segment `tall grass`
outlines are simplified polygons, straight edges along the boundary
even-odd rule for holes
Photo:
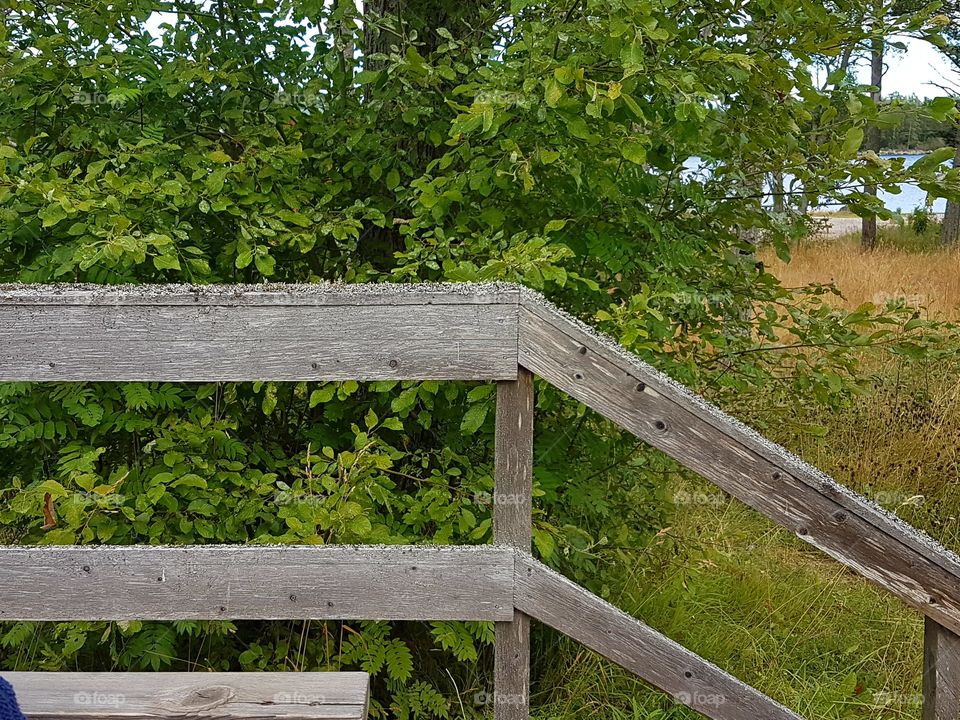
[[[846,718],[893,720],[920,717],[921,620],[892,597],[874,588],[746,508],[703,486],[682,485],[677,495],[691,501],[678,506],[675,524],[665,532],[676,542],[677,554],[665,567],[641,570],[626,567],[622,586],[610,599],[648,624],[812,720]],[[540,642],[554,644],[545,654],[539,646],[534,657],[564,658],[564,662],[538,668],[538,718],[654,718],[691,720],[700,716],[675,704],[670,697],[648,690],[638,681],[568,640],[551,635]]]
[[[835,283],[844,295],[831,301],[851,309],[868,302],[883,306],[889,300],[901,299],[920,308],[926,316],[960,320],[960,249],[945,250],[939,247],[935,241],[898,227],[885,227],[880,230],[878,248],[868,253],[860,251],[858,236],[854,235],[833,239],[828,238],[808,240],[793,249],[791,261],[785,264],[770,253],[762,254],[769,271],[789,287],[798,287],[810,283]]]

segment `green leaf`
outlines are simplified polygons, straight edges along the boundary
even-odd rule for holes
[[[379,78],[382,72],[373,70],[363,70],[355,75],[354,80],[361,85],[375,83]]]
[[[330,383],[312,392],[309,401],[309,407],[311,408],[315,407],[319,404],[323,404],[331,401],[336,393],[337,388],[334,384]]]
[[[42,221],[42,227],[47,228],[55,225],[62,220],[66,218],[68,214],[58,202],[44,207],[38,214]]]
[[[930,102],[930,112],[934,119],[941,122],[945,120],[950,112],[954,109],[956,102],[954,98],[946,97],[938,97]]]
[[[551,78],[546,81],[545,86],[545,101],[548,107],[556,107],[563,96],[564,92],[562,86],[555,80]]]
[[[593,138],[585,121],[582,117],[573,117],[568,120],[566,124],[567,128],[571,135],[577,138],[585,140],[592,140]]]
[[[233,160],[231,156],[221,150],[216,150],[207,154],[206,157],[213,162],[222,164],[232,162]]]
[[[181,266],[178,257],[172,254],[154,256],[153,263],[156,269],[161,270],[181,270]]]
[[[554,74],[555,79],[560,83],[564,85],[569,85],[573,83],[576,77],[574,69],[565,65],[555,69]]]
[[[635,101],[633,97],[623,92],[620,97],[639,121],[645,121],[646,119],[638,103]]]
[[[851,127],[846,134],[842,146],[842,151],[845,156],[850,157],[855,156],[863,141],[864,137],[864,132],[862,128],[858,127]]]
[[[190,487],[200,489],[206,489],[208,485],[206,480],[195,474],[188,474],[181,477],[172,483],[170,487],[174,488],[181,487]]]
[[[222,191],[229,168],[221,167],[213,171],[208,177],[205,183],[205,186],[208,192],[212,195],[217,195]]]
[[[918,160],[910,168],[911,172],[918,174],[939,167],[941,164],[950,160],[954,157],[955,149],[949,146],[937,149]]]
[[[314,224],[311,219],[302,213],[284,209],[279,212],[278,216],[287,223],[306,228],[306,227],[310,227]]]
[[[270,276],[274,274],[275,270],[276,260],[272,255],[258,252],[255,258],[255,264],[258,271],[265,276]]]
[[[482,426],[486,418],[488,411],[488,407],[486,403],[479,403],[469,407],[464,416],[461,423],[461,431],[467,434],[473,434]]]
[[[626,141],[621,146],[621,155],[629,161],[642,166],[646,161],[646,148],[641,143],[630,141]]]
[[[395,417],[391,417],[384,420],[382,426],[388,429],[396,431],[403,431],[403,425],[401,420]]]
[[[551,164],[561,157],[561,153],[557,151],[548,150],[544,150],[540,152],[540,159],[543,164],[547,165]]]

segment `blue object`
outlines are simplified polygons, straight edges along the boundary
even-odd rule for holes
[[[17,703],[14,691],[11,685],[0,676],[0,720],[26,720]]]

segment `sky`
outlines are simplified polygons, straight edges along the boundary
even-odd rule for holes
[[[936,83],[957,88],[960,92],[960,76],[933,46],[921,40],[908,38],[896,38],[907,46],[906,52],[891,50],[885,60],[885,72],[883,78],[882,90],[884,97],[896,92],[902,95],[914,94],[921,98],[943,96],[945,92],[931,83]],[[869,67],[865,60],[857,66],[858,80],[869,85],[870,74]]]

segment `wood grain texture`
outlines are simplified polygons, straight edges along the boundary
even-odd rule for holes
[[[294,672],[242,673],[85,673],[4,672],[3,676],[13,685],[24,713],[32,720],[124,719],[129,720],[210,720],[258,718],[284,720],[361,720],[367,713],[369,678],[366,673]]]
[[[494,547],[394,546],[330,546],[52,547],[0,547],[0,620],[352,619],[417,620],[511,620],[513,616],[513,551]]]
[[[521,286],[507,283],[404,283],[356,284],[342,283],[286,284],[276,283],[212,285],[165,284],[151,285],[37,284],[0,284],[0,305],[112,305],[145,306],[179,305],[194,306],[256,306],[271,305],[288,307],[313,306],[434,305],[517,304]]]
[[[960,636],[940,626],[930,618],[926,618],[924,632],[923,687],[923,720],[960,720]]]
[[[495,462],[495,489],[493,501],[494,544],[530,553],[532,538],[532,490],[534,423],[534,397],[533,374],[520,368],[517,381],[498,382],[496,413]],[[530,648],[530,620],[523,612],[516,612],[512,622],[496,622],[495,627],[495,672],[493,700],[495,720],[526,720],[529,716]]]
[[[314,306],[254,305],[83,305],[46,303],[31,305],[0,303],[0,381],[231,381],[264,380],[290,381],[406,379],[515,379],[517,370],[516,306],[507,304],[431,304]]]
[[[532,558],[517,553],[517,583],[515,601],[518,609],[570,637],[674,697],[679,702],[714,720],[802,720],[800,716],[579,586],[573,583]]]
[[[533,375],[528,370],[519,369],[517,381],[501,381],[497,386],[495,445],[495,493],[493,499],[493,524],[494,540],[496,544],[530,550],[532,536],[532,477],[533,473],[534,405]]]
[[[521,307],[520,364],[714,483],[719,487],[948,628],[960,633],[960,563],[954,555],[905,523],[840,486],[826,476],[717,410],[636,358],[561,313],[541,303],[529,301]]]

